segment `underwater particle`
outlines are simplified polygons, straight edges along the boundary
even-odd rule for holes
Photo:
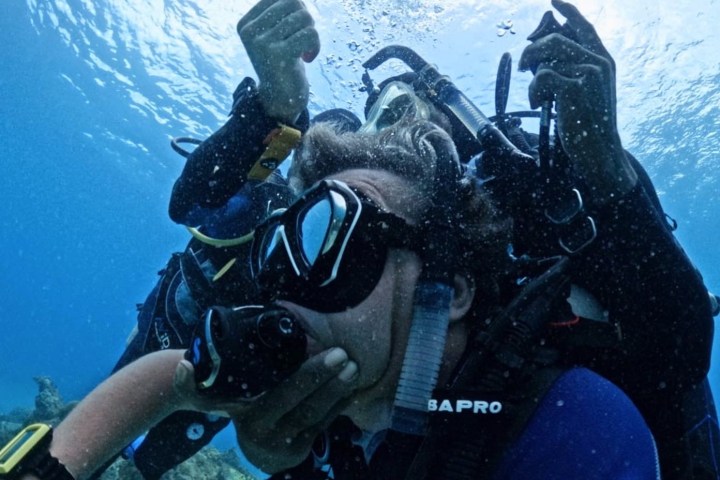
[[[497,36],[500,37],[504,36],[507,32],[507,30],[503,29],[498,29],[497,32]]]
[[[350,51],[355,52],[358,50],[359,46],[359,44],[355,41],[353,40],[349,42],[348,41],[347,45]]]
[[[435,5],[433,10],[435,14],[439,14],[443,12],[444,11],[444,7],[441,5]]]

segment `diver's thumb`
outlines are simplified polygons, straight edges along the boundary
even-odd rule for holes
[[[194,377],[194,369],[192,364],[183,358],[177,365],[174,376],[174,389],[182,401],[187,401],[194,396],[196,389]]]

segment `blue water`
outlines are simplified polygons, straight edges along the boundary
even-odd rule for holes
[[[135,304],[143,301],[171,252],[184,247],[188,234],[168,219],[166,212],[171,185],[182,169],[183,160],[169,149],[169,138],[179,135],[206,136],[223,122],[236,82],[252,73],[235,31],[235,22],[254,2],[119,0],[5,0],[0,8],[0,133],[2,149],[0,184],[0,249],[2,257],[0,272],[0,412],[19,404],[31,406],[35,392],[32,376],[51,375],[66,399],[80,398],[110,372],[135,321]],[[678,237],[704,275],[711,291],[720,292],[720,250],[716,242],[720,229],[720,41],[715,27],[720,23],[719,1],[606,1],[600,6],[590,1],[577,2],[598,29],[617,61],[620,130],[626,146],[643,162],[655,182],[665,209],[679,221]],[[492,113],[495,70],[500,54],[509,50],[516,60],[549,2],[391,0],[371,2],[366,0],[306,1],[315,15],[323,43],[321,55],[308,69],[313,92],[311,111],[342,105],[361,114],[365,94],[359,92],[362,61],[380,47],[390,43],[408,44],[450,76],[485,112]],[[510,109],[526,109],[527,74],[514,73]],[[717,337],[711,380],[717,397],[720,388]],[[512,19],[514,31],[498,36],[497,22]]]

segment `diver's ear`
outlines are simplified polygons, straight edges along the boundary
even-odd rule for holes
[[[472,305],[476,291],[475,284],[472,278],[464,274],[455,274],[453,284],[454,292],[450,307],[450,322],[456,321],[464,317],[468,312]]]

